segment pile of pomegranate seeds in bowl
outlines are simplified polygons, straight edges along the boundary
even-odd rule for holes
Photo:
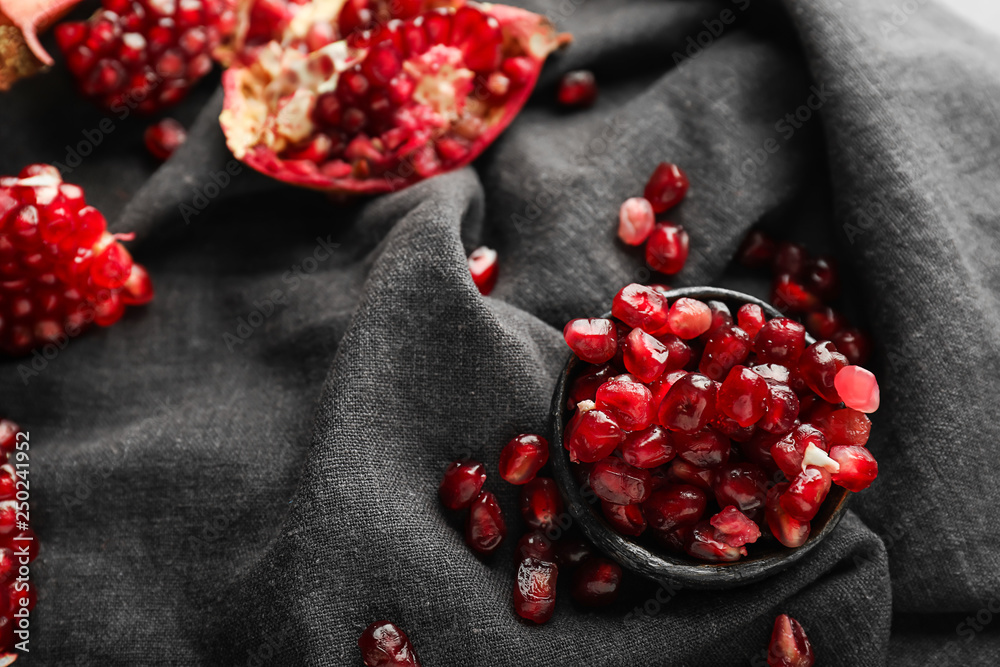
[[[609,317],[572,320],[564,329],[564,338],[575,355],[566,394],[562,440],[579,482],[594,492],[607,525],[629,540],[680,556],[682,562],[729,563],[804,545],[816,519],[825,523],[847,492],[865,490],[877,476],[877,463],[865,446],[871,427],[868,415],[879,407],[879,388],[872,372],[850,363],[831,341],[813,341],[802,324],[785,317],[770,317],[758,303],[733,301],[738,293],[705,289],[730,301],[692,299],[696,289],[669,291],[661,286],[631,284],[618,291]],[[734,319],[730,305],[738,308]]]

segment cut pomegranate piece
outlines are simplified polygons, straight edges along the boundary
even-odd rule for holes
[[[700,560],[712,562],[733,562],[748,554],[746,548],[742,546],[738,547],[730,546],[723,541],[723,535],[706,520],[698,523],[694,526],[685,545],[686,552],[691,556]]]
[[[81,92],[104,109],[118,113],[132,109],[146,114],[171,106],[183,99],[194,84],[211,71],[213,51],[220,46],[222,38],[236,30],[236,0],[160,2],[152,0],[103,0],[103,7],[86,22],[64,22],[55,27],[55,37]]]
[[[343,26],[318,12],[296,15],[287,30],[323,28],[332,36],[350,33],[347,40],[331,41],[313,50],[297,45],[294,33],[243,54],[240,65],[228,68],[223,76],[225,100],[220,122],[233,155],[256,170],[293,185],[346,194],[374,194],[398,190],[423,179],[470,164],[509,125],[529,97],[546,56],[571,39],[557,33],[545,17],[511,6],[442,0],[420,15],[390,20],[374,29],[352,30],[375,18],[349,4],[339,18]]]
[[[806,326],[809,332],[815,337],[822,340],[829,340],[847,325],[847,321],[844,316],[832,308],[827,306],[812,312],[806,316]]]
[[[803,352],[799,362],[799,369],[807,385],[817,394],[829,403],[840,403],[841,399],[835,387],[835,379],[840,370],[848,365],[846,358],[836,350],[835,346],[830,341],[820,341],[810,346]]]
[[[832,336],[832,340],[838,351],[842,353],[848,360],[850,364],[858,365],[865,364],[871,356],[871,343],[867,335],[855,328],[847,328],[836,333]]]
[[[751,518],[756,519],[765,505],[767,489],[767,479],[761,468],[755,464],[746,462],[725,465],[716,472],[713,484],[714,495],[720,507],[726,507],[732,505]]]
[[[775,243],[764,232],[755,229],[750,231],[744,239],[741,246],[737,252],[737,259],[743,266],[753,269],[769,266],[773,259],[775,252]]]
[[[595,78],[592,72],[585,70],[569,71],[561,78],[557,94],[558,101],[562,106],[583,108],[591,106],[595,102],[598,90]]]
[[[522,487],[520,498],[520,511],[523,519],[528,526],[535,529],[547,529],[557,524],[559,516],[563,513],[563,503],[556,484],[552,478],[537,477]]]
[[[665,345],[656,338],[639,328],[634,328],[625,340],[623,359],[626,369],[633,375],[644,383],[652,382],[661,376],[668,364],[669,351]]]
[[[178,148],[185,142],[187,135],[183,126],[177,121],[171,118],[166,118],[146,128],[144,135],[144,142],[147,149],[155,158],[162,161],[168,159],[173,153]]]
[[[772,272],[776,275],[784,274],[796,278],[800,277],[804,271],[809,257],[806,249],[802,244],[785,241],[781,241],[776,246],[771,266]]]
[[[676,452],[669,431],[658,425],[654,425],[644,430],[631,433],[627,436],[621,445],[622,458],[627,464],[646,469],[654,468],[667,463],[674,458]]]
[[[763,378],[747,367],[737,365],[730,370],[718,391],[717,404],[721,411],[734,420],[741,426],[745,427],[756,423],[764,416],[767,411],[770,388]]]
[[[515,580],[513,600],[516,613],[522,618],[541,625],[548,621],[554,612],[558,569],[556,564],[532,558],[521,560]]]
[[[836,391],[846,406],[864,413],[872,413],[878,409],[880,401],[879,387],[875,377],[871,372],[859,366],[845,366],[836,374],[834,382]]]
[[[752,341],[766,321],[763,311],[758,305],[749,303],[741,306],[737,313],[737,318],[738,326],[746,332]]]
[[[618,235],[621,240],[628,245],[637,246],[645,243],[652,232],[655,224],[655,215],[649,201],[641,197],[628,198],[621,206],[619,213],[619,220]]]
[[[368,667],[420,667],[420,662],[409,638],[403,630],[389,621],[381,620],[370,624],[359,638],[358,643],[364,663]]]
[[[781,506],[789,516],[800,521],[811,521],[818,512],[830,489],[832,479],[830,473],[826,469],[813,466],[808,466],[793,479],[789,487],[782,495],[780,499]]]
[[[717,531],[717,537],[730,547],[741,547],[747,544],[754,543],[761,535],[760,529],[753,521],[734,506],[728,506],[711,518],[709,522]]]
[[[707,376],[697,373],[690,373],[677,380],[666,394],[659,408],[659,418],[661,425],[672,431],[687,433],[693,433],[702,429],[714,415],[716,402],[717,390],[716,385]]]
[[[612,604],[617,599],[622,577],[621,567],[608,559],[597,557],[593,557],[586,560],[573,574],[571,593],[573,600],[580,605],[588,607],[600,607]]]
[[[722,381],[733,367],[745,362],[751,350],[751,342],[749,337],[739,326],[724,326],[713,332],[707,342],[701,359],[699,363],[699,371],[713,380]]]
[[[800,402],[794,391],[786,385],[774,384],[769,386],[766,415],[756,424],[760,429],[777,434],[786,433],[792,429],[796,422],[800,411]]]
[[[647,524],[640,505],[636,504],[625,505],[612,503],[602,500],[602,511],[607,520],[617,532],[627,536],[639,536],[645,531]]]
[[[560,539],[555,546],[555,561],[563,572],[574,569],[592,555],[593,551],[589,543],[580,538],[571,536]]]
[[[617,337],[615,327],[611,320],[600,318],[594,318],[586,319],[582,318],[572,320],[565,325],[563,332],[566,343],[581,360],[594,364],[602,364],[613,358],[617,349]]]
[[[469,514],[467,519],[465,539],[468,546],[479,553],[486,554],[492,553],[501,543],[506,535],[506,526],[501,509],[495,497],[491,492],[486,491],[481,493],[471,505]]]
[[[686,195],[689,188],[689,181],[685,173],[676,165],[662,161],[655,169],[645,187],[644,196],[651,204],[655,213],[661,213],[679,204]],[[685,243],[685,257],[686,255],[686,241]]]
[[[545,438],[532,434],[520,434],[507,443],[501,453],[499,461],[500,476],[509,483],[517,485],[523,485],[534,479],[539,470],[547,463],[549,455],[549,443]]]
[[[683,297],[676,300],[669,310],[668,320],[671,332],[682,339],[693,339],[708,331],[712,323],[712,312],[708,305],[699,300]]]
[[[821,432],[810,424],[801,424],[771,446],[771,454],[775,463],[788,479],[793,479],[802,471],[803,459],[807,448],[812,445],[826,452],[830,448]]]
[[[468,508],[479,495],[487,477],[485,468],[482,463],[475,461],[455,461],[447,467],[439,487],[439,496],[443,505],[449,509],[454,510]]]
[[[613,316],[631,328],[640,328],[649,333],[655,335],[668,330],[668,302],[661,292],[649,286],[632,283],[622,288],[615,296],[612,305],[612,312]]]
[[[95,208],[86,205],[82,188],[62,182],[58,170],[48,165],[35,164],[24,168],[17,177],[0,177],[0,350],[14,356],[26,354],[36,347],[48,343],[64,346],[67,339],[77,336],[92,323],[109,327],[124,314],[126,304],[147,303],[152,297],[152,287],[144,270],[136,265],[119,241],[131,239],[130,235],[112,235],[107,232],[105,219]],[[133,273],[146,279],[134,279]]]
[[[591,409],[580,415],[574,426],[571,433],[567,427],[567,444],[572,462],[578,462],[591,463],[607,457],[624,439],[625,433],[613,418],[604,411],[596,409]]]
[[[549,562],[553,562],[554,558],[554,551],[552,542],[542,531],[534,530],[524,534],[519,540],[515,552],[515,560],[518,562],[526,558],[534,558],[541,561]]]
[[[620,459],[613,457],[609,457],[596,463],[591,470],[589,477],[590,486],[598,497],[610,503],[621,505],[641,503],[649,497],[651,490],[651,481],[649,471],[629,465]]]
[[[789,483],[783,482],[772,487],[767,494],[765,517],[768,527],[776,539],[783,545],[790,548],[796,548],[805,543],[809,536],[811,528],[809,521],[800,521],[789,516],[780,503],[780,498],[789,487]]]
[[[498,255],[497,251],[482,245],[473,251],[467,259],[471,276],[480,294],[485,296],[490,294],[494,288],[498,277]]]
[[[681,432],[674,433],[672,438],[679,457],[690,464],[703,468],[717,468],[726,463],[730,455],[731,444],[728,438],[709,426],[699,431],[690,434]]]
[[[642,506],[643,513],[651,529],[660,535],[664,535],[683,525],[693,525],[704,515],[707,505],[707,498],[705,492],[697,487],[685,484],[667,486],[652,493]]]
[[[813,667],[815,660],[814,653],[808,638],[800,623],[786,614],[781,614],[776,618],[769,645],[767,661],[769,667]]]
[[[781,364],[786,367],[798,361],[805,348],[805,328],[799,323],[787,318],[775,318],[765,323],[756,336],[753,343],[753,350],[761,362]]]
[[[647,264],[655,271],[669,275],[680,273],[686,263],[689,251],[689,237],[687,232],[682,226],[669,222],[656,224],[646,243],[646,250],[645,255]]]
[[[832,447],[828,455],[839,464],[839,471],[832,474],[832,481],[837,484],[853,492],[858,492],[868,488],[878,475],[878,464],[874,457],[867,448],[860,446],[841,446]]]
[[[703,468],[691,464],[681,458],[677,458],[670,464],[667,477],[671,481],[683,484],[690,484],[706,491],[712,491],[712,486],[714,481],[715,471],[711,469]]]

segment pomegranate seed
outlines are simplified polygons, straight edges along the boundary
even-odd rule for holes
[[[680,378],[670,387],[659,408],[659,418],[661,425],[672,431],[691,433],[702,430],[714,414],[717,390],[716,386],[707,376],[696,373],[692,373]]]
[[[594,75],[590,71],[584,70],[568,71],[561,79],[557,95],[558,102],[563,106],[570,107],[589,107],[595,102],[598,91]]]
[[[808,252],[802,244],[784,241],[777,244],[771,266],[772,272],[776,275],[784,274],[796,278],[800,277],[804,272],[808,258]]]
[[[670,481],[682,484],[690,484],[706,491],[712,491],[712,487],[714,482],[715,471],[711,469],[702,468],[689,463],[681,458],[676,458],[670,465],[667,477]]]
[[[588,368],[575,379],[570,392],[570,397],[567,402],[567,409],[574,410],[577,404],[583,401],[596,401],[596,391],[606,382],[619,374],[610,364],[600,366]]]
[[[819,430],[809,424],[802,424],[773,444],[770,451],[774,462],[787,478],[793,479],[802,471],[803,459],[807,448],[812,445],[824,451],[829,449],[824,436]]]
[[[818,512],[830,489],[832,479],[830,473],[824,469],[814,466],[808,466],[793,479],[789,487],[781,497],[780,502],[782,507],[789,516],[800,521],[811,521]]]
[[[641,468],[647,469],[654,468],[667,463],[675,457],[675,451],[669,431],[658,425],[653,425],[644,430],[634,432],[627,435],[621,446],[622,459],[628,464]]]
[[[730,439],[740,443],[748,442],[754,435],[757,427],[753,425],[745,427],[740,426],[737,422],[724,413],[717,411],[712,420],[709,422],[711,426]]]
[[[712,313],[712,321],[708,332],[702,335],[702,340],[706,342],[714,333],[723,327],[735,324],[728,306],[725,303],[711,299],[707,304]]]
[[[724,542],[718,530],[706,520],[695,525],[685,545],[685,549],[689,556],[702,560],[712,562],[732,562],[747,554],[746,548],[730,546]]]
[[[692,348],[677,336],[672,334],[661,334],[656,336],[659,341],[665,346],[668,352],[668,356],[666,370],[671,371],[678,370],[686,367],[690,361],[693,354]]]
[[[527,525],[535,529],[547,529],[557,524],[559,516],[563,513],[563,503],[555,482],[551,478],[537,477],[522,487],[520,498],[520,509],[522,517]]]
[[[762,469],[756,464],[746,462],[727,465],[716,471],[713,487],[715,497],[720,507],[735,506],[742,512],[753,518],[757,518],[764,506],[766,495],[767,479]]]
[[[780,502],[780,498],[790,486],[786,481],[772,487],[767,494],[765,516],[766,522],[771,532],[778,541],[783,545],[790,548],[796,548],[805,543],[809,536],[811,527],[809,521],[798,521],[786,513]]]
[[[515,558],[518,563],[526,558],[534,558],[541,561],[549,562],[553,562],[553,543],[542,531],[534,530],[524,534],[519,540],[515,553]]]
[[[878,464],[874,457],[867,448],[860,446],[847,446],[839,445],[831,448],[829,456],[839,464],[839,471],[832,474],[832,481],[853,492],[858,492],[868,488],[877,476],[878,472]]]
[[[649,201],[641,197],[628,198],[621,206],[619,213],[619,219],[618,236],[626,245],[637,246],[646,242],[653,230],[655,223],[655,215]]]
[[[712,323],[712,312],[708,305],[698,300],[682,297],[671,306],[668,317],[671,332],[682,339],[693,339],[708,331]]]
[[[602,499],[602,511],[605,517],[615,530],[623,535],[637,537],[645,531],[647,524],[640,505],[636,504],[625,505],[612,503]]]
[[[556,564],[532,558],[528,558],[521,561],[516,575],[513,599],[516,613],[521,617],[529,621],[539,624],[543,624],[549,620],[554,612],[558,569]]]
[[[503,518],[501,509],[494,495],[490,492],[484,490],[472,504],[467,518],[465,539],[468,546],[479,553],[486,554],[492,553],[501,543],[506,534],[506,525]]]
[[[661,213],[675,206],[683,200],[689,188],[689,181],[686,175],[678,166],[663,161],[655,169],[645,187],[644,196],[651,204],[655,213]]]
[[[608,413],[624,429],[628,431],[641,431],[649,427],[654,418],[654,414],[652,402],[652,394],[649,388],[629,375],[623,375],[610,380],[599,388],[596,395],[596,404],[598,408]]]
[[[872,413],[878,409],[880,400],[879,389],[875,376],[869,371],[859,366],[846,366],[837,373],[834,380],[835,389],[846,406],[865,413]]]
[[[589,483],[596,495],[607,502],[622,505],[641,503],[648,498],[651,490],[651,484],[650,473],[646,470],[632,466],[615,457],[609,457],[596,463],[591,470],[589,477]]]
[[[799,368],[806,383],[813,391],[829,403],[840,403],[841,399],[835,387],[835,379],[840,370],[848,365],[845,356],[839,353],[830,341],[822,341],[812,345],[805,350],[800,359]]]
[[[704,515],[707,505],[707,498],[705,492],[697,487],[685,484],[667,486],[652,493],[642,506],[643,514],[648,522],[649,527],[658,534],[664,535],[683,525],[693,525]]]
[[[794,391],[786,385],[774,384],[769,386],[769,392],[767,402],[767,411],[765,415],[756,425],[761,429],[776,434],[786,433],[792,429],[798,417],[800,409],[800,402]]]
[[[598,607],[607,606],[615,602],[617,598],[622,578],[622,571],[619,565],[605,558],[593,557],[586,560],[573,574],[571,593],[573,600],[578,604],[588,607]]]
[[[769,667],[813,667],[815,660],[814,653],[808,638],[803,628],[799,622],[785,614],[781,614],[776,619],[770,641],[767,660]]]
[[[549,443],[545,438],[532,434],[521,434],[509,441],[500,454],[499,467],[501,477],[510,484],[522,485],[534,479],[539,470],[547,463],[549,454]]]
[[[165,160],[171,156],[173,152],[183,144],[187,136],[184,127],[178,122],[171,118],[166,118],[146,128],[144,135],[144,143],[151,154],[159,160]]]
[[[667,328],[668,324],[668,308],[667,299],[659,292],[651,287],[634,283],[621,289],[614,298],[612,308],[613,316],[632,328],[640,328],[649,333],[654,335]]]
[[[820,256],[812,259],[806,263],[804,281],[805,287],[812,293],[827,301],[835,299],[838,295],[839,289],[839,281],[835,262],[832,258]]]
[[[682,270],[687,260],[689,249],[689,235],[682,226],[669,222],[656,224],[646,243],[646,263],[655,271],[669,275],[677,274]]]
[[[455,461],[447,467],[439,487],[439,495],[442,502],[448,509],[455,510],[468,508],[479,495],[486,479],[486,471],[484,465],[475,461]]]
[[[803,313],[818,308],[821,304],[820,300],[793,277],[787,274],[783,274],[775,278],[772,288],[771,297],[771,303],[780,310]]]
[[[20,431],[20,427],[14,422],[10,420],[0,418],[0,457],[7,458],[15,452],[17,435]]]
[[[625,342],[623,357],[624,365],[629,372],[644,383],[649,383],[660,377],[667,367],[669,353],[667,347],[656,338],[639,328],[635,328],[628,335]]]
[[[567,438],[567,442],[571,460],[577,462],[591,463],[607,457],[624,440],[625,434],[621,428],[613,418],[602,410],[593,409],[577,416],[579,417]]]
[[[590,545],[585,541],[576,537],[567,537],[558,541],[555,546],[555,561],[559,566],[561,570],[573,570],[593,554],[592,550]]]
[[[759,230],[751,230],[747,235],[737,253],[738,260],[743,266],[753,269],[769,266],[773,259],[775,252],[775,244],[769,237]]]
[[[865,445],[869,438],[871,423],[866,415],[856,410],[848,408],[833,411],[826,419],[817,419],[815,422],[826,435],[831,446],[838,445]]]
[[[133,264],[128,278],[125,282],[121,296],[122,302],[128,306],[133,306],[144,305],[152,301],[154,294],[152,282],[148,273],[140,264]]]
[[[822,340],[827,340],[831,339],[846,326],[847,322],[843,315],[828,306],[812,312],[806,316],[806,327],[811,334],[815,337]]]
[[[721,541],[731,547],[741,547],[747,544],[756,542],[761,534],[759,527],[748,517],[733,506],[728,506],[711,518],[709,522],[717,531],[717,535]]]
[[[358,640],[358,645],[361,650],[363,661],[367,667],[420,667],[420,662],[406,633],[396,625],[386,620],[381,620],[373,623],[367,627]]]
[[[679,457],[690,464],[703,468],[717,468],[727,462],[731,451],[731,444],[728,438],[712,428],[707,427],[699,431],[690,434],[681,432],[673,434],[673,441]]]
[[[745,366],[735,366],[729,371],[718,392],[717,404],[721,411],[734,420],[742,427],[750,426],[760,420],[765,414],[767,410],[767,402],[770,394],[768,385],[764,379]]]
[[[498,275],[498,252],[485,246],[481,246],[473,251],[468,258],[468,265],[474,283],[481,294],[485,296],[490,294],[495,286]]]
[[[751,343],[748,335],[740,328],[736,326],[724,326],[712,333],[706,344],[699,366],[699,371],[713,380],[722,380],[734,366],[745,363],[751,349]]]
[[[757,304],[745,304],[738,309],[737,318],[738,326],[746,332],[752,341],[765,323],[765,317],[762,309]]]
[[[832,336],[832,340],[838,351],[842,353],[851,364],[858,365],[864,364],[869,360],[871,353],[871,343],[868,337],[857,329],[850,328],[837,332]]]

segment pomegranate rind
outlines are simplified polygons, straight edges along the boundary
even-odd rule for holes
[[[32,75],[44,66],[52,65],[54,60],[41,44],[38,38],[37,31],[46,29],[69,11],[79,0],[0,0],[0,91],[8,90],[17,80]]]
[[[255,170],[288,184],[343,195],[376,195],[405,188],[425,178],[411,168],[408,176],[400,171],[368,176],[353,173],[342,177],[331,177],[321,172],[316,164],[305,160],[282,159],[279,155],[290,143],[272,131],[277,121],[278,109],[273,84],[290,63],[300,68],[323,51],[328,51],[338,74],[352,67],[366,55],[366,50],[349,48],[345,39],[307,55],[295,49],[283,49],[274,41],[258,51],[252,63],[230,67],[223,75],[224,105],[220,121],[229,148],[238,159]],[[496,113],[483,117],[483,130],[471,141],[467,155],[431,175],[453,171],[468,165],[486,149],[514,119],[529,98],[548,55],[571,41],[570,35],[558,33],[546,17],[516,7],[451,0],[445,6],[455,9],[468,5],[486,13],[497,20],[503,33],[503,50],[505,57],[516,55],[526,58],[531,65],[523,84],[512,92]],[[422,148],[430,147],[432,138]],[[409,155],[414,155],[422,149],[418,148]]]

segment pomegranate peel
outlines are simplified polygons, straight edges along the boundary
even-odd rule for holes
[[[0,0],[0,91],[9,89],[16,80],[35,73],[42,65],[51,66],[54,61],[38,40],[38,31],[45,29],[69,11],[80,0]]]

